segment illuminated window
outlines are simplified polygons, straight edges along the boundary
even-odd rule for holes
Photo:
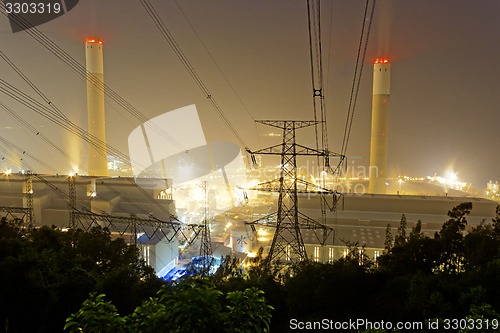
[[[349,253],[349,250],[348,249],[344,249],[343,252],[343,256],[345,259],[348,255]]]
[[[329,249],[329,260],[328,258],[329,263],[333,263],[334,259],[334,248],[332,247],[330,248]]]
[[[144,260],[148,266],[149,264],[150,266],[150,247],[148,246],[144,246],[143,251],[143,256]]]
[[[313,259],[315,262],[319,262],[320,248],[316,246],[315,248],[314,246],[314,254]]]
[[[374,252],[374,260],[376,261],[380,255],[380,251],[376,250]]]

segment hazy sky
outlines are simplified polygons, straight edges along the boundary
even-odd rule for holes
[[[500,44],[497,39],[500,34],[500,2],[492,0],[471,1],[467,0],[378,0],[348,151],[357,165],[368,165],[371,113],[372,60],[379,56],[390,57],[392,65],[389,140],[389,165],[393,175],[402,174],[421,176],[443,174],[452,166],[461,178],[482,187],[489,179],[500,180]],[[252,119],[313,119],[305,0],[151,1],[183,51],[246,144],[254,149],[278,143],[279,139],[266,136],[271,129],[255,126]],[[85,36],[97,36],[104,40],[105,83],[149,118],[182,106],[197,104],[208,141],[237,141],[230,133],[158,31],[139,1],[99,0],[80,0],[79,4],[67,14],[38,28],[79,62],[85,64]],[[365,3],[361,1],[324,1],[323,6],[323,42],[330,149],[340,151]],[[0,47],[61,110],[82,127],[86,126],[86,84],[64,64],[24,32],[12,33],[4,15],[0,19]],[[2,135],[53,166],[59,173],[66,173],[70,165],[2,111],[0,117]],[[140,123],[110,99],[106,106],[106,123],[109,143],[127,154],[127,136]],[[68,133],[1,94],[1,100],[55,141],[64,143],[64,148],[70,150],[73,144],[78,146],[82,155],[86,145],[68,140]],[[0,58],[0,77],[35,97],[36,96]],[[303,143],[313,145],[314,139],[310,135],[298,138]]]

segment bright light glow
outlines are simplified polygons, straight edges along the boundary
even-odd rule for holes
[[[195,200],[200,202],[204,200],[204,194],[202,189],[200,188],[194,188],[191,193],[191,197]]]
[[[73,177],[74,176],[74,172],[72,171],[69,172],[69,177]]]
[[[446,177],[436,176],[430,177],[426,177],[428,178],[430,182],[436,182],[440,184],[445,186],[448,190],[448,188],[458,190],[464,190],[465,187],[466,189],[467,183],[463,182],[460,182],[457,176],[457,173],[451,170],[450,170],[446,173]]]
[[[454,171],[450,170],[447,172],[447,176],[446,179],[450,182],[455,182],[457,179],[457,175]]]
[[[259,180],[250,180],[252,181],[248,181],[244,188],[246,188],[247,189],[256,187],[259,183]]]
[[[255,252],[249,252],[248,251],[247,256],[251,258],[255,258],[257,255],[257,253]]]
[[[91,37],[87,37],[86,39],[86,43],[96,43],[103,44],[102,40],[101,40],[97,38]]]
[[[386,58],[377,58],[374,62],[374,64],[385,64],[389,63],[389,60]]]
[[[13,172],[12,171],[11,169],[7,169],[7,171],[6,169],[4,173],[6,174],[4,175],[9,175]]]
[[[257,231],[258,236],[263,237],[267,236],[269,234],[265,229],[261,228]]]

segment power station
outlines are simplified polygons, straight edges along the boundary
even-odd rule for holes
[[[88,135],[89,139],[88,148],[88,175],[93,176],[108,176],[106,141],[105,119],[104,100],[104,86],[103,63],[103,44],[102,40],[95,38],[87,38],[85,43],[86,51],[86,68],[88,124]]]
[[[85,42],[86,66],[74,70],[86,78],[88,129],[83,139],[88,141],[88,162],[87,175],[51,175],[43,176],[22,170],[14,175],[8,168],[0,179],[0,213],[27,220],[36,225],[52,224],[62,228],[81,226],[88,228],[95,225],[109,227],[115,235],[130,238],[132,243],[142,248],[144,258],[162,277],[189,256],[187,249],[200,234],[201,249],[195,255],[219,257],[240,254],[242,258],[255,256],[261,246],[268,255],[268,261],[295,262],[306,260],[330,262],[344,255],[347,248],[335,240],[346,240],[366,245],[374,259],[383,251],[386,225],[394,229],[398,224],[402,213],[407,215],[409,228],[422,217],[422,230],[427,236],[436,233],[447,218],[446,212],[463,201],[474,202],[474,210],[468,221],[473,226],[494,215],[496,203],[485,199],[465,197],[468,193],[450,190],[449,186],[402,177],[396,181],[388,176],[388,127],[391,65],[387,59],[379,58],[374,62],[369,179],[364,176],[340,179],[336,175],[329,180],[325,170],[324,180],[311,174],[312,182],[299,178],[297,156],[325,157],[325,166],[329,166],[329,158],[335,156],[327,149],[312,149],[295,143],[295,129],[321,124],[321,146],[327,146],[325,113],[313,121],[268,120],[260,122],[283,130],[283,143],[251,152],[252,164],[257,164],[253,154],[280,155],[283,160],[267,175],[254,173],[250,182],[246,178],[253,170],[235,162],[241,158],[241,147],[211,144],[225,153],[219,160],[214,152],[204,154],[208,142],[196,133],[204,133],[194,105],[182,109],[178,114],[171,111],[152,119],[140,117],[141,123],[129,136],[129,154],[135,179],[127,176],[109,177],[107,153],[114,155],[115,148],[106,145],[105,110],[104,103],[105,93],[103,61],[103,41],[97,38],[87,38]],[[324,102],[322,86],[313,80],[313,98],[319,109]],[[340,180],[350,184],[349,191],[330,191]],[[210,179],[201,193],[198,183],[205,175]],[[310,24],[320,17],[314,6],[311,11]],[[323,67],[320,61],[311,65],[313,74]],[[263,192],[249,195],[245,190],[257,188]],[[200,164],[200,157],[209,157],[211,163]],[[115,98],[114,91],[106,87],[108,97]],[[139,170],[132,160],[148,166]],[[216,216],[207,219],[209,208]],[[491,185],[491,191],[498,191],[498,186]],[[225,168],[229,161],[235,168]],[[136,111],[128,103],[119,102]],[[205,95],[212,104],[212,95]],[[204,211],[200,221],[200,206]],[[174,178],[167,182],[165,177]]]
[[[373,83],[372,112],[371,138],[370,151],[369,186],[368,193],[386,194],[387,163],[388,153],[388,117],[390,94],[390,64],[388,59],[380,58],[375,60],[374,64]]]

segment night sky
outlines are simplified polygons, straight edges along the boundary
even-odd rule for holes
[[[372,63],[379,56],[388,57],[392,64],[389,136],[389,175],[427,176],[436,174],[443,175],[451,167],[457,172],[459,179],[483,188],[488,180],[500,180],[500,42],[499,1],[441,0],[378,0],[376,8],[348,151],[356,165],[369,165]],[[247,145],[254,149],[278,143],[280,139],[266,136],[271,130],[262,126],[256,127],[252,119],[293,119],[308,120],[313,118],[306,7],[306,0],[152,1],[151,1],[184,53]],[[85,61],[84,39],[89,35],[104,40],[105,83],[149,118],[177,108],[196,103],[208,141],[236,141],[160,34],[139,1],[81,0],[76,7],[61,17],[37,28],[83,65]],[[365,5],[365,1],[322,1],[323,46],[330,149],[340,151]],[[66,115],[81,126],[86,127],[86,84],[64,64],[24,32],[12,33],[6,16],[0,15],[0,48]],[[0,115],[1,135],[53,166],[53,170],[47,170],[28,160],[35,172],[68,173],[71,165],[1,110]],[[110,99],[106,102],[107,143],[127,154],[127,135],[141,123]],[[64,142],[64,148],[75,157],[84,154],[85,144],[71,140],[66,132],[0,93],[0,100],[56,142]],[[0,77],[31,95],[37,97],[7,64],[0,59]],[[302,143],[312,145],[315,141],[309,134],[299,138]]]

